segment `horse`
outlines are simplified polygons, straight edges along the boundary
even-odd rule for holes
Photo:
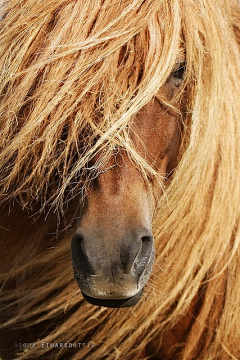
[[[219,360],[240,359],[240,277],[240,186],[239,182],[240,126],[239,116],[240,70],[240,8],[238,0],[160,0],[127,0],[123,1],[101,0],[51,0],[46,3],[41,0],[2,0],[0,6],[1,75],[0,73],[0,200],[1,295],[0,354],[3,360],[48,359],[84,359]]]

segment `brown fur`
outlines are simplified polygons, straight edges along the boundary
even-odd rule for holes
[[[240,232],[239,185],[240,124],[239,117],[240,69],[239,62],[240,14],[238,1],[174,0],[170,2],[154,0],[117,1],[61,1],[3,0],[1,4],[0,55],[0,118],[1,274],[1,332],[0,341],[1,355],[12,359],[13,342],[34,341],[37,347],[25,351],[18,349],[17,359],[145,359],[149,356],[153,359],[206,360],[210,359],[225,360],[240,358],[239,338],[240,280]],[[175,111],[173,102],[161,98],[161,91],[176,63],[186,55],[187,69],[185,79],[178,94],[186,98],[185,110],[182,114],[183,126],[177,166],[170,183],[166,182],[154,213],[153,226],[157,254],[151,278],[141,301],[134,308],[113,310],[94,307],[83,300],[73,278],[69,248],[75,220],[78,216],[79,198],[82,202],[94,179],[108,163],[115,148],[121,148],[145,179],[162,185],[162,176],[140,148],[130,142],[131,120],[157,97],[171,111]],[[66,348],[41,348],[41,342],[94,342],[96,346],[70,350]]]

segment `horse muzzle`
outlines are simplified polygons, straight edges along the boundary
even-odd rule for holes
[[[71,250],[74,275],[85,299],[94,305],[110,307],[126,307],[135,305],[140,300],[145,286],[149,278],[154,260],[155,252],[152,233],[145,229],[140,229],[128,233],[119,240],[111,241],[112,246],[108,246],[109,242],[99,239],[99,234],[95,241],[88,234],[79,231],[75,233],[72,239]]]

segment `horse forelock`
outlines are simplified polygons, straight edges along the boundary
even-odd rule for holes
[[[59,326],[58,332],[48,336],[49,341],[70,337],[77,340],[79,330],[87,336],[87,329],[94,329],[101,324],[101,329],[93,335],[92,341],[109,339],[90,356],[94,360],[109,354],[109,358],[116,358],[117,350],[126,358],[136,358],[151,340],[174,324],[188,310],[198,293],[202,294],[199,311],[188,332],[181,354],[181,359],[217,357],[224,359],[231,353],[239,357],[239,301],[240,297],[239,268],[240,217],[239,208],[240,189],[239,184],[239,95],[240,91],[239,48],[239,1],[139,1],[48,1],[3,1],[1,29],[0,122],[0,177],[2,202],[14,198],[26,205],[33,199],[58,206],[87,187],[89,177],[96,176],[116,148],[125,148],[143,173],[157,176],[153,169],[140,157],[129,141],[128,132],[132,117],[158,93],[159,89],[169,76],[176,61],[186,61],[187,67],[183,88],[186,98],[186,109],[183,115],[183,133],[178,165],[171,183],[160,201],[154,224],[157,256],[147,296],[134,312],[124,310],[120,319],[119,312],[100,310],[94,313],[86,306],[77,311]],[[66,308],[73,309],[78,302],[77,287],[70,281],[69,268],[62,277],[62,263],[68,261],[66,238],[60,241],[54,252],[41,253],[41,230],[37,229],[26,241],[26,249],[33,240],[39,252],[37,262],[28,251],[29,260],[27,264],[14,268],[9,276],[25,274],[34,268],[45,269],[32,289],[23,284],[19,286],[22,312],[10,321],[29,321],[36,313],[34,292],[42,299],[57,288],[59,293],[47,303],[49,313],[45,314],[45,304],[39,307],[38,313],[43,319],[54,317],[54,311],[61,314]],[[89,161],[97,154],[101,154],[97,167],[89,169]],[[41,289],[47,276],[50,285],[46,290]],[[81,356],[88,354],[89,349],[81,349]],[[32,358],[30,351],[21,358]],[[111,325],[105,318],[111,314]],[[7,293],[6,299],[11,299],[11,294]]]
[[[97,152],[110,156],[112,149],[119,147],[126,148],[141,168],[148,172],[156,174],[137,154],[131,146],[127,134],[130,120],[158,91],[169,75],[175,63],[184,59],[184,47],[181,41],[180,11],[178,1],[174,7],[148,2],[135,2],[119,6],[98,2],[94,6],[87,1],[84,6],[79,2],[68,2],[61,6],[56,1],[48,9],[40,2],[33,7],[26,3],[23,8],[17,4],[11,5],[11,12],[6,5],[3,23],[10,28],[4,35],[5,55],[2,59],[4,70],[1,83],[4,96],[2,103],[2,145],[1,158],[3,186],[1,194],[8,192],[12,196],[22,195],[26,203],[35,198],[42,198],[43,203],[47,202],[46,193],[52,202],[60,203],[69,188],[77,193],[85,185],[87,164]],[[13,26],[13,20],[18,17],[17,26]],[[77,189],[72,189],[72,184],[78,183]],[[38,22],[34,20],[38,10]],[[10,43],[11,50],[6,52]]]

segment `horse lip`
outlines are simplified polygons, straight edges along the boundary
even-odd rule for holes
[[[85,300],[86,300],[91,304],[93,305],[106,307],[111,308],[116,308],[129,307],[133,306],[137,304],[141,298],[144,288],[142,288],[138,293],[131,297],[123,299],[98,299],[87,295],[82,292],[82,294]]]
[[[109,277],[101,275],[97,275],[93,274],[89,277],[85,274],[80,274],[76,268],[73,263],[74,272],[74,276],[77,283],[81,291],[84,298],[90,303],[97,306],[101,306],[113,308],[128,307],[136,305],[140,299],[149,276],[150,275],[151,263],[153,263],[154,257],[152,255],[152,261],[148,263],[148,267],[141,275],[139,279],[135,279],[136,282],[134,286],[136,290],[129,291],[129,293],[125,295],[121,294],[121,291],[113,292],[114,288],[110,289],[107,287],[102,287],[101,291],[99,291],[99,284],[97,291],[93,283],[104,280],[109,283]],[[127,274],[121,273],[121,279],[126,281],[133,280],[132,274]],[[145,280],[145,275],[147,277]]]
[[[111,289],[104,287],[97,286],[97,290],[96,292],[96,287],[93,286],[93,283],[88,283],[85,278],[85,277],[76,273],[75,272],[74,276],[77,283],[82,293],[85,298],[94,299],[101,301],[106,301],[110,300],[117,301],[125,301],[131,298],[133,298],[138,294],[139,294],[143,291],[144,285],[140,287],[138,283],[134,284],[134,289],[130,290],[131,291],[128,290],[125,294],[121,291],[121,287],[120,290],[115,292],[113,288]],[[104,279],[104,277],[92,276],[92,278],[97,279]],[[107,281],[108,279],[109,278],[105,278]]]

